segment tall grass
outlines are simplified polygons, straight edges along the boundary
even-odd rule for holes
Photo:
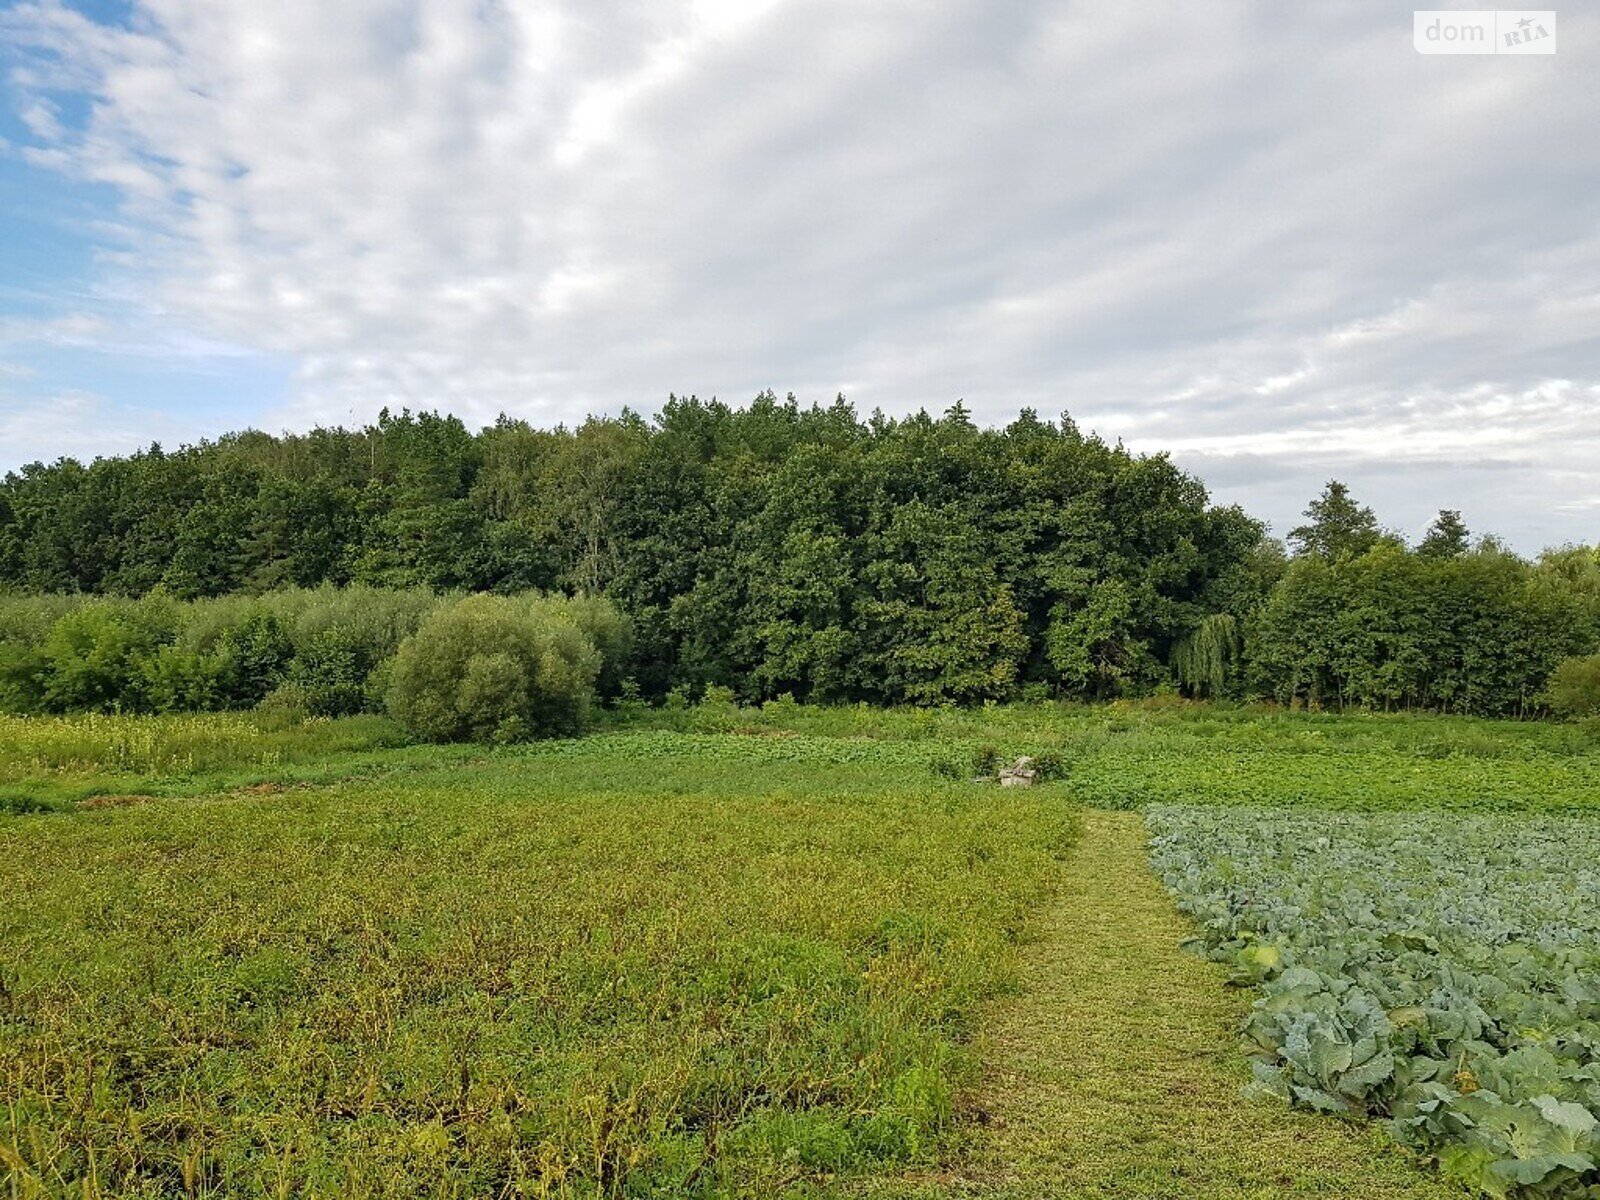
[[[380,717],[311,720],[278,725],[249,714],[214,713],[142,716],[91,714],[54,717],[0,716],[0,784],[113,775],[180,776],[206,771],[264,768],[358,750],[402,744],[405,739],[392,724]]]

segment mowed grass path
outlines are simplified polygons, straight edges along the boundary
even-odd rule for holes
[[[986,1078],[969,1105],[978,1130],[962,1160],[940,1177],[871,1184],[867,1195],[1047,1200],[1100,1197],[1214,1200],[1296,1196],[1361,1197],[1365,1200],[1459,1197],[1465,1193],[1433,1176],[1371,1124],[1346,1123],[1244,1098],[1240,1091],[1249,1076],[1234,1033],[1250,996],[1223,988],[1220,968],[1178,948],[1189,927],[1148,869],[1142,816],[1126,812],[1088,812],[1082,839],[1065,862],[1057,901],[1036,919],[1037,940],[1024,952],[1021,995],[990,1005],[980,1024],[979,1050]]]

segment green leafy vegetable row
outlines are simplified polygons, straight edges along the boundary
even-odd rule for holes
[[[1153,863],[1182,908],[1200,921],[1197,948],[1232,967],[1234,983],[1261,988],[1242,1033],[1256,1073],[1253,1089],[1330,1112],[1380,1115],[1396,1137],[1436,1159],[1445,1173],[1495,1197],[1600,1196],[1600,876],[1600,820],[1585,817],[1424,813],[1296,813],[1270,809],[1156,806],[1149,812]]]

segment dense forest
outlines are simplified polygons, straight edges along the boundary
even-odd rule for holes
[[[955,703],[1028,696],[1100,698],[1173,689],[1192,695],[1517,715],[1542,711],[1557,666],[1600,649],[1600,548],[1568,547],[1526,562],[1445,512],[1419,546],[1409,548],[1333,482],[1283,547],[1240,508],[1212,506],[1203,484],[1160,455],[1142,456],[1026,410],[1005,429],[977,428],[959,403],[941,416],[863,419],[844,401],[810,408],[766,393],[744,408],[674,397],[654,420],[632,414],[546,431],[507,418],[475,434],[453,416],[386,412],[374,426],[275,436],[252,431],[169,452],[158,447],[124,458],[28,465],[0,484],[0,651],[0,703],[15,708],[246,706],[294,678],[310,689],[339,676],[338,712],[379,705],[387,665],[443,593],[607,597],[631,628],[607,653],[604,690],[652,699],[728,687],[741,699]],[[86,656],[169,662],[160,687],[147,663],[86,695],[54,682]],[[225,658],[257,657],[248,685],[228,686]],[[211,666],[173,666],[185,652]]]

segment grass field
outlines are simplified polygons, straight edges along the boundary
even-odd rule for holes
[[[265,729],[246,717],[13,721],[0,730],[0,954],[0,1166],[11,1196],[760,1196],[1443,1195],[1445,1186],[1368,1129],[1239,1099],[1248,1072],[1230,1030],[1249,998],[1222,990],[1224,968],[1178,952],[1186,926],[1144,865],[1140,817],[1128,811],[1153,801],[1339,809],[1557,810],[1577,819],[1600,801],[1600,751],[1582,728],[1417,718],[1317,717],[1186,706],[885,712],[776,705],[630,714],[590,739],[487,750],[398,746],[393,728],[375,720]],[[934,768],[983,748],[1064,754],[1069,778],[1025,793],[945,779]]]

